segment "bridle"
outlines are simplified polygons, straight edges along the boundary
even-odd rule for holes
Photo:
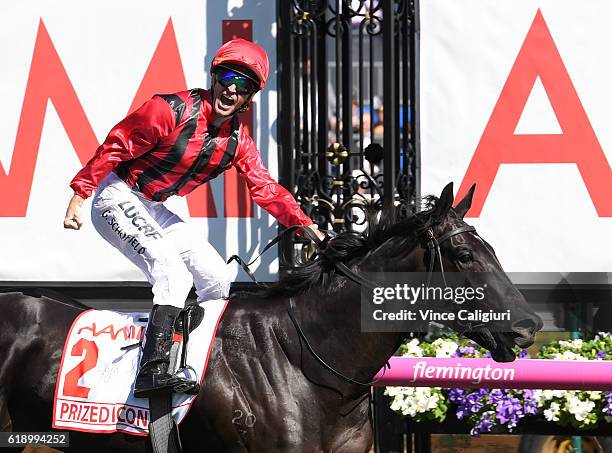
[[[427,228],[425,232],[426,238],[426,246],[430,254],[427,273],[427,286],[430,285],[432,276],[435,269],[436,261],[439,263],[440,271],[445,286],[447,286],[441,252],[440,245],[452,237],[467,232],[477,232],[474,226],[466,225],[454,229],[444,234],[440,238],[436,238],[432,227]],[[371,290],[379,286],[355,272],[343,263],[339,263],[333,262],[334,266],[343,274],[352,281]]]
[[[447,286],[440,247],[447,240],[457,235],[470,232],[475,234],[476,230],[473,226],[466,225],[451,230],[437,239],[431,226],[425,230],[426,240],[426,246],[430,254],[427,275],[427,286],[431,284],[431,279],[436,266],[436,260],[439,264],[440,272],[445,286]],[[369,382],[359,382],[337,371],[316,353],[299,324],[295,316],[295,303],[293,297],[289,298],[288,314],[296,330],[301,341],[303,341],[311,354],[324,368],[342,380],[352,384],[369,387],[381,380],[390,366],[388,362],[384,365],[383,373],[380,377]],[[299,230],[316,244],[317,249],[324,252],[325,247],[330,238],[326,236],[325,240],[321,240],[308,228],[301,226],[293,226],[282,232],[266,246],[258,256],[249,263],[245,263],[238,255],[233,255],[228,261],[236,260],[240,264],[251,279],[259,284],[248,267],[270,248],[278,242],[283,235],[290,231]],[[353,282],[372,290],[379,286],[351,269],[345,263],[332,261],[337,270]]]
[[[427,286],[430,286],[431,280],[435,267],[436,257],[439,263],[440,271],[445,287],[447,285],[444,270],[440,245],[452,237],[463,233],[470,232],[476,233],[475,227],[467,225],[453,229],[446,233],[439,238],[435,237],[432,226],[426,230],[427,240],[427,248],[430,253],[430,257],[427,274]]]

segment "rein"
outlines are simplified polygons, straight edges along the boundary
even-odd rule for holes
[[[435,267],[436,260],[438,261],[444,285],[447,286],[442,259],[440,244],[454,236],[468,232],[476,233],[475,227],[468,225],[451,230],[437,239],[431,226],[426,230],[427,242],[427,248],[431,254],[428,266],[427,286],[429,286]],[[361,386],[369,387],[383,379],[386,371],[390,366],[388,361],[384,364],[383,372],[380,377],[369,382],[359,382],[341,373],[328,364],[316,353],[299,324],[295,316],[295,303],[293,297],[290,297],[287,311],[301,341],[303,340],[308,350],[317,361],[326,369],[339,378],[349,383]],[[248,267],[259,259],[266,251],[279,242],[282,237],[289,232],[300,230],[311,240],[315,243],[317,250],[324,250],[326,244],[331,238],[327,234],[324,240],[320,240],[308,227],[297,225],[286,229],[280,233],[271,241],[266,246],[258,256],[247,264],[237,255],[233,255],[228,259],[227,264],[235,260],[258,286],[263,286],[254,276]],[[349,279],[358,284],[372,290],[378,286],[374,283],[366,279],[341,262],[333,262],[334,266]]]
[[[327,233],[324,240],[320,240],[309,228],[301,225],[296,225],[286,229],[280,233],[265,246],[261,253],[247,264],[239,255],[233,255],[227,260],[227,264],[236,261],[250,278],[254,282],[260,287],[265,286],[257,280],[248,267],[258,260],[263,254],[280,241],[283,236],[290,232],[301,230],[306,237],[315,243],[317,250],[323,250],[331,238]],[[352,270],[342,262],[333,262],[334,266],[339,270],[347,277],[353,281],[370,289],[376,288],[376,284],[364,278]]]
[[[296,329],[301,340],[303,340],[307,348],[314,358],[325,368],[333,374],[338,377],[349,383],[361,386],[369,387],[380,381],[383,378],[386,371],[390,366],[389,362],[387,361],[384,366],[383,373],[380,377],[369,382],[359,382],[341,373],[325,362],[314,350],[314,349],[308,340],[295,317],[294,311],[295,307],[294,299],[291,297],[289,300],[288,314]]]

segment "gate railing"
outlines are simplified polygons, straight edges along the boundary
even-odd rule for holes
[[[416,27],[414,0],[278,0],[279,119],[280,181],[293,192],[303,208],[320,227],[337,231],[363,229],[366,222],[365,203],[380,211],[385,206],[402,217],[414,209],[416,197],[419,193],[417,140],[416,53]],[[295,263],[300,247],[300,239],[288,238],[281,247],[283,255]]]

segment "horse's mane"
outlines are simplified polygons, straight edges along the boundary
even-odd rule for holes
[[[366,215],[368,222],[368,228],[363,232],[346,231],[333,238],[316,258],[301,265],[290,267],[278,281],[262,288],[239,291],[232,294],[232,298],[248,298],[294,297],[311,289],[316,288],[323,293],[333,293],[341,284],[341,280],[337,278],[338,274],[334,263],[342,262],[350,267],[371,253],[383,244],[387,243],[389,252],[388,257],[392,257],[394,250],[397,254],[412,250],[423,233],[432,223],[431,215],[435,208],[438,198],[434,196],[423,197],[424,210],[419,212],[413,212],[405,219],[399,221],[384,212],[378,215],[370,207],[366,207]]]

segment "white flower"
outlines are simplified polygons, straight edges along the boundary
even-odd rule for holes
[[[537,401],[538,406],[540,406],[542,404],[543,400],[543,390],[539,389],[534,389],[533,394],[534,399]]]
[[[450,341],[443,338],[438,338],[431,343],[432,347],[436,348],[440,346],[441,344],[445,342]]]
[[[575,353],[572,351],[567,350],[560,353],[554,353],[553,355],[553,359],[556,360],[588,360],[588,359],[580,355]]]
[[[544,410],[544,417],[549,421],[558,421],[559,419],[560,410],[560,406],[557,402],[552,402],[549,409]]]
[[[580,400],[577,396],[573,396],[566,400],[565,409],[574,416],[577,421],[584,421],[595,406],[595,403],[589,400],[585,401]]]
[[[423,357],[423,350],[419,345],[419,340],[415,338],[406,344],[407,348],[407,352],[402,355],[405,357]]]
[[[388,387],[384,393],[393,398],[391,405],[391,409],[408,416],[413,417],[418,414],[427,412],[436,408],[441,400],[441,392],[440,388],[421,387],[396,387],[394,388]]]
[[[458,344],[451,340],[446,340],[441,338],[437,338],[432,344],[436,354],[436,358],[447,358],[452,356],[456,352],[458,348]]]
[[[534,397],[537,401],[539,407],[544,406],[546,402],[555,398],[563,398],[567,392],[562,390],[541,390],[537,389],[539,390],[534,390]]]
[[[389,396],[393,398],[397,396],[401,396],[407,391],[413,388],[409,387],[401,387],[397,386],[399,387],[386,387],[384,393]]]
[[[590,391],[586,393],[589,395],[589,399],[594,400],[600,400],[602,396],[602,392],[600,391]]]
[[[573,398],[577,398],[577,391],[569,390],[565,390],[567,391],[562,391],[564,397],[566,401],[566,403],[573,399]]]
[[[568,341],[560,340],[559,342],[559,346],[567,348],[576,350],[577,349],[581,349],[583,345],[583,340],[581,339],[575,339]]]
[[[390,408],[393,411],[401,411],[401,406],[402,400],[399,398],[394,398],[391,403]]]

